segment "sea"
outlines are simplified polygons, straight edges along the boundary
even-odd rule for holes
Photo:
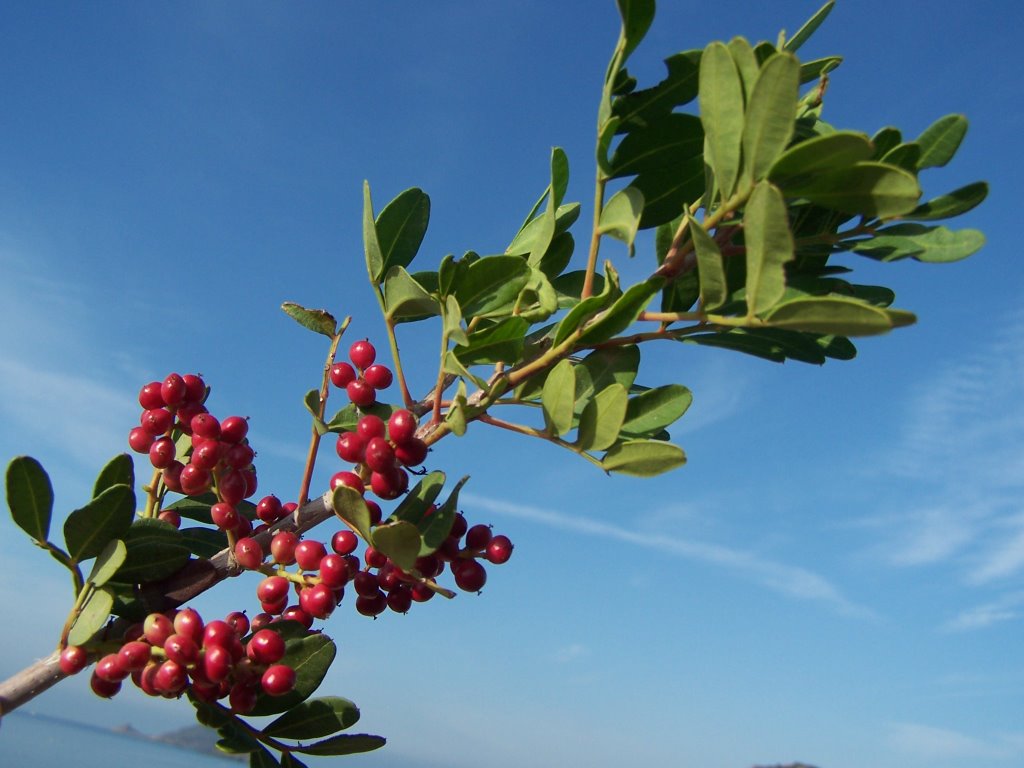
[[[149,768],[180,768],[184,765],[194,768],[237,768],[248,765],[248,761],[206,755],[166,744],[43,715],[14,712],[4,717],[0,726],[0,767],[7,768],[118,768],[122,766],[145,766]]]

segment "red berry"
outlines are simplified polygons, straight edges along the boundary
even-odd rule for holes
[[[209,439],[202,439],[199,444],[194,446],[190,459],[190,463],[206,470],[213,470],[219,462],[222,454],[221,445],[217,440]]]
[[[262,580],[257,587],[256,592],[257,597],[261,602],[270,603],[276,603],[287,598],[289,587],[289,583],[287,579],[281,576],[269,576]]]
[[[236,560],[244,568],[251,570],[257,569],[264,559],[264,554],[258,542],[254,538],[246,537],[237,539],[234,551]]]
[[[264,673],[261,679],[261,685],[266,694],[273,696],[281,696],[291,691],[294,687],[296,680],[296,673],[290,666],[277,664],[269,667]]]
[[[287,621],[295,621],[299,623],[307,629],[311,628],[313,621],[313,616],[304,610],[298,605],[290,605],[281,614],[281,619]]]
[[[173,620],[173,631],[178,634],[186,636],[192,639],[195,643],[201,643],[204,629],[204,623],[200,615],[195,609],[189,608],[185,608],[176,613]]]
[[[425,583],[417,582],[412,585],[411,590],[411,596],[414,601],[419,602],[425,602],[433,598],[435,593]]]
[[[166,615],[159,613],[151,613],[145,619],[143,625],[143,630],[146,641],[153,646],[162,647],[165,640],[175,631],[171,620]]]
[[[381,568],[388,563],[388,557],[378,550],[372,547],[367,547],[364,553],[364,559],[367,565],[372,568]]]
[[[444,565],[444,561],[436,554],[430,554],[418,558],[415,563],[415,569],[423,578],[433,578],[439,575],[443,571]]]
[[[128,443],[132,450],[138,453],[144,453],[148,452],[154,440],[154,436],[145,430],[143,427],[139,426],[130,430],[128,438]]]
[[[365,487],[359,476],[354,473],[346,471],[341,471],[333,475],[330,481],[330,488],[333,490],[339,486],[344,486],[352,488],[362,495],[365,493]]]
[[[360,571],[355,576],[352,582],[357,595],[361,597],[372,597],[378,594],[380,590],[380,583],[377,574],[367,571]]]
[[[186,394],[186,386],[182,376],[176,373],[172,373],[166,377],[161,386],[160,392],[164,403],[169,406],[178,406],[184,402]]]
[[[361,417],[357,423],[357,433],[367,442],[376,437],[384,437],[386,429],[385,425],[382,419],[375,415],[368,414]]]
[[[258,487],[257,476],[254,467],[251,466],[239,471],[244,482],[244,489],[243,498],[251,498],[256,492]]]
[[[407,613],[411,607],[412,599],[411,592],[408,587],[402,587],[394,590],[387,596],[387,604],[390,609],[398,613]]]
[[[373,364],[366,368],[363,374],[364,380],[377,390],[389,388],[393,381],[393,374],[389,368],[381,364]]]
[[[422,464],[428,454],[429,449],[425,442],[418,438],[413,437],[406,443],[399,445],[395,448],[395,457],[401,464],[407,467],[413,467]]]
[[[295,562],[295,550],[299,540],[295,533],[285,531],[280,531],[272,538],[270,546],[271,555],[278,564],[289,565]]]
[[[160,665],[153,679],[153,684],[157,691],[165,696],[173,697],[182,692],[187,684],[187,672],[185,666],[169,658]]]
[[[346,392],[351,402],[357,406],[366,408],[376,402],[376,390],[363,379],[359,378],[349,383],[346,387]]]
[[[245,498],[246,486],[246,481],[240,470],[223,471],[218,479],[217,486],[218,496],[224,501],[231,504],[238,504]]]
[[[143,669],[150,660],[152,646],[148,643],[136,640],[125,643],[118,652],[122,664],[128,672],[134,672]]]
[[[376,355],[376,351],[373,345],[367,340],[361,340],[352,344],[349,350],[349,357],[353,364],[361,370],[364,370],[373,364]]]
[[[165,434],[171,427],[173,423],[173,417],[171,413],[163,408],[153,408],[155,409],[144,410],[140,418],[140,426],[152,435],[157,436]]]
[[[212,505],[210,511],[212,522],[221,530],[226,531],[235,529],[239,521],[239,514],[236,508],[231,504],[224,502],[219,502]]]
[[[226,679],[229,675],[233,665],[230,652],[224,646],[212,646],[204,650],[203,655],[203,667],[204,673],[211,682],[220,682]]]
[[[199,375],[193,374],[186,374],[182,377],[186,387],[186,392],[185,403],[191,403],[200,404],[204,402],[207,396],[207,390],[205,382]]]
[[[62,673],[66,675],[72,675],[77,673],[84,669],[88,662],[88,654],[85,649],[79,646],[68,646],[60,653],[59,663],[59,667]]]
[[[470,528],[466,534],[466,548],[473,550],[479,550],[485,548],[491,540],[492,534],[490,526],[481,524],[477,524]]]
[[[320,560],[319,569],[319,576],[322,583],[333,589],[344,586],[348,581],[348,567],[342,555],[338,554],[327,554]]]
[[[229,695],[229,704],[232,712],[240,714],[247,714],[255,708],[257,701],[257,690],[250,682],[240,682],[232,686]]]
[[[329,373],[332,384],[336,387],[343,388],[356,378],[356,373],[352,367],[348,363],[340,362],[336,362],[331,368]]]
[[[225,616],[225,621],[234,629],[236,636],[241,637],[245,635],[249,632],[250,626],[249,620],[245,613],[240,611],[234,611]]]
[[[357,464],[363,461],[366,444],[366,441],[356,432],[346,432],[339,435],[336,445],[336,451],[338,455],[342,460],[353,464]]]
[[[417,424],[416,417],[409,411],[404,409],[400,409],[393,412],[390,417],[388,423],[388,434],[392,442],[397,446],[405,445],[414,437]]]
[[[255,632],[268,626],[273,620],[273,616],[268,613],[264,612],[256,614],[251,620],[250,625],[251,630]]]
[[[163,647],[168,659],[176,662],[184,667],[194,665],[199,659],[199,647],[193,639],[187,636],[179,634],[173,634],[167,638]]]
[[[299,595],[299,606],[307,613],[315,618],[324,619],[328,617],[337,605],[331,587],[325,584],[321,583],[316,585],[304,588]]]
[[[226,465],[238,469],[243,469],[250,466],[253,462],[255,454],[251,447],[246,443],[238,443],[230,448],[225,454],[224,461]]]
[[[204,628],[203,635],[202,644],[204,648],[209,648],[215,646],[221,646],[229,649],[233,640],[237,640],[233,627],[226,622],[221,620],[215,620],[208,623]]]
[[[163,399],[161,393],[162,382],[154,381],[143,386],[140,392],[138,400],[142,408],[146,410],[161,408],[166,404]]]
[[[103,698],[110,698],[117,694],[121,689],[121,682],[110,682],[98,677],[94,670],[90,680],[90,687],[95,694]]]
[[[285,643],[280,634],[270,629],[259,629],[250,639],[246,646],[246,655],[252,661],[258,664],[267,665],[277,663],[285,654],[286,649]]]
[[[183,493],[188,496],[198,495],[209,489],[211,481],[211,475],[209,471],[200,467],[190,463],[183,468],[179,477],[179,482]]]
[[[214,416],[206,411],[193,416],[190,422],[190,427],[192,434],[201,437],[215,440],[219,438],[221,429],[219,420]]]
[[[171,509],[163,509],[158,515],[158,519],[168,523],[176,528],[180,528],[181,524],[181,517],[177,510]]]
[[[248,430],[248,422],[244,418],[237,416],[230,416],[221,422],[221,430],[220,439],[225,442],[230,443],[239,443],[246,437]]]
[[[119,682],[127,677],[130,673],[117,653],[111,653],[102,657],[97,663],[94,672],[95,676],[107,682]]]
[[[282,517],[282,505],[279,499],[272,494],[261,499],[256,506],[256,516],[262,521],[266,523],[271,523],[275,522]]]
[[[359,540],[356,534],[352,530],[344,529],[336,532],[332,537],[331,544],[332,549],[338,554],[344,556],[352,553],[356,548]]]
[[[464,516],[460,512],[455,515],[449,535],[449,536],[459,540],[466,533],[468,528],[468,524]]]
[[[356,600],[356,609],[360,614],[371,617],[375,617],[384,611],[387,606],[387,598],[382,592],[378,591],[374,596],[359,596]]]
[[[164,436],[158,438],[153,441],[148,451],[150,460],[154,468],[162,469],[166,469],[175,461],[176,453],[176,447],[174,441],[169,437]]]
[[[404,469],[392,467],[384,472],[372,472],[370,485],[373,493],[382,499],[388,500],[395,499],[405,491],[408,486],[408,476]]]
[[[452,569],[456,584],[461,589],[468,592],[477,592],[482,589],[486,581],[486,569],[474,559],[465,559],[452,562]]]
[[[496,564],[502,564],[506,562],[510,559],[513,549],[513,544],[507,536],[503,535],[499,535],[493,537],[487,546],[485,555],[489,562]]]
[[[191,434],[191,422],[198,415],[206,413],[206,409],[203,405],[196,403],[186,403],[178,407],[176,414],[179,426],[184,433]]]
[[[380,505],[371,499],[367,499],[365,502],[370,514],[371,525],[378,525],[382,519],[382,511]]]
[[[323,543],[315,540],[301,540],[296,546],[294,552],[295,560],[301,570],[306,571],[314,571],[319,569],[321,561],[326,554],[326,549]]]
[[[366,444],[365,459],[366,466],[375,472],[387,472],[395,466],[395,451],[387,440],[383,437],[374,437]]]

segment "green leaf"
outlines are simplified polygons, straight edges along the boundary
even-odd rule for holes
[[[678,113],[669,113],[654,122],[630,131],[616,148],[612,157],[610,178],[618,178],[638,174],[663,172],[667,167],[675,174],[688,159],[703,156],[704,132],[700,119],[693,115]]]
[[[210,493],[197,497],[184,497],[163,508],[176,511],[181,517],[197,521],[212,526],[212,519],[209,508],[217,501],[215,494]]]
[[[912,173],[916,170],[917,164],[920,158],[921,150],[920,146],[914,142],[902,143],[891,149],[883,155],[881,162],[902,168]]]
[[[748,103],[759,73],[759,65],[751,45],[745,38],[737,36],[729,41],[728,46],[731,55],[740,74],[746,101]]]
[[[123,541],[116,539],[109,542],[96,558],[87,581],[97,587],[101,586],[111,579],[125,561],[127,554],[127,547]]]
[[[698,96],[701,120],[704,130],[707,148],[705,160],[713,170],[723,201],[731,196],[740,172],[742,139],[744,127],[744,101],[742,84],[738,70],[727,46],[719,41],[706,46],[700,63]]]
[[[304,327],[333,339],[337,332],[337,321],[328,311],[320,309],[312,310],[292,302],[284,302],[281,306],[282,310]]]
[[[288,753],[282,753],[282,763],[278,761],[275,756],[264,747],[260,745],[258,749],[249,754],[249,768],[278,768],[287,764],[283,762]],[[293,765],[293,763],[289,763],[286,765]]]
[[[530,268],[524,259],[517,256],[498,255],[482,258],[470,265],[456,287],[455,294],[464,317],[469,318],[508,314],[513,303],[530,277]]]
[[[325,740],[293,748],[293,751],[305,754],[325,756],[335,756],[361,753],[378,749],[386,744],[386,739],[380,736],[365,734],[358,734],[350,735],[342,734]]]
[[[99,496],[102,492],[115,485],[126,485],[133,488],[135,483],[133,460],[129,454],[124,453],[112,458],[101,471],[94,485],[93,497]]]
[[[928,226],[912,223],[893,225],[879,230],[874,237],[857,243],[852,250],[856,252],[883,261],[892,261],[911,256],[920,262],[945,263],[961,260],[980,250],[985,245],[985,237],[983,233],[975,229],[951,230],[943,226]]]
[[[631,131],[635,128],[649,125],[678,107],[688,103],[698,96],[699,71],[703,51],[691,50],[676,54],[665,60],[668,75],[654,87],[638,91],[616,98],[612,106],[612,119],[606,124],[607,128],[620,133]],[[608,142],[611,137],[605,137],[601,136]]]
[[[263,728],[263,733],[268,736],[279,739],[302,740],[327,736],[350,727],[359,721],[360,712],[354,703],[344,698],[334,696],[311,699],[303,702]]]
[[[692,393],[684,386],[677,384],[670,384],[650,389],[629,399],[624,422],[622,426],[622,432],[634,435],[645,435],[655,433],[679,419],[686,411],[692,402]]]
[[[871,142],[874,147],[874,151],[870,159],[879,160],[890,150],[902,142],[902,134],[899,129],[891,126],[888,126],[881,129],[872,137]]]
[[[361,535],[364,540],[368,542],[372,540],[371,517],[369,510],[361,494],[354,489],[344,486],[338,486],[332,493],[332,506],[336,514]]]
[[[402,266],[394,266],[388,270],[384,283],[384,295],[386,311],[386,317],[394,323],[409,322],[440,314],[437,300],[428,293]]]
[[[799,81],[801,85],[815,80],[837,68],[843,62],[843,58],[838,56],[831,56],[823,58],[800,63],[800,72]]]
[[[554,282],[564,271],[570,262],[575,248],[575,241],[573,235],[569,232],[564,232],[559,234],[552,240],[551,244],[536,268]]]
[[[713,237],[687,212],[691,237],[693,241],[697,260],[702,303],[705,310],[712,310],[722,305],[729,297],[724,267],[720,250]]]
[[[814,176],[775,181],[788,197],[803,197],[821,206],[846,213],[887,218],[899,216],[914,209],[921,194],[916,177],[903,169],[876,162],[859,162],[845,167],[832,169]]]
[[[644,198],[642,193],[634,187],[627,187],[615,193],[607,202],[601,212],[597,229],[598,233],[607,234],[625,243],[629,250],[630,258],[634,255],[634,242],[639,226],[644,207]]]
[[[783,47],[784,50],[790,52],[796,52],[811,36],[820,26],[832,10],[835,4],[834,0],[829,0],[805,23],[801,27]]]
[[[763,318],[770,326],[808,332],[844,336],[865,336],[885,333],[894,328],[912,323],[915,319],[911,313],[875,307],[857,300],[831,296],[797,299],[779,304]]]
[[[49,477],[37,459],[21,455],[10,462],[6,471],[6,497],[14,522],[33,539],[39,542],[45,542],[48,537],[53,505],[53,492]]]
[[[183,543],[192,554],[204,558],[210,558],[227,548],[227,538],[224,532],[216,529],[200,527],[189,527],[180,529]]]
[[[579,339],[579,346],[591,346],[606,341],[631,326],[650,302],[651,298],[659,292],[667,281],[659,276],[654,276],[632,286],[607,310],[587,327],[584,330]]]
[[[442,471],[432,471],[423,477],[412,490],[404,496],[398,506],[391,515],[392,519],[405,521],[417,525],[423,520],[428,509],[442,490],[446,477]]]
[[[628,390],[632,386],[637,374],[640,361],[640,350],[635,344],[626,346],[602,348],[594,351],[582,360],[575,368],[576,378],[576,409],[579,413],[584,406],[596,393],[617,382]]]
[[[319,419],[320,399],[320,391],[317,389],[311,389],[306,394],[303,399],[304,408],[315,418]]]
[[[571,429],[574,415],[576,379],[573,363],[569,360],[564,358],[550,371],[545,380],[542,392],[541,400],[544,418],[548,431],[555,436],[563,435]]]
[[[106,587],[93,590],[87,599],[68,635],[68,644],[73,645],[83,645],[105,626],[110,617],[113,604],[113,595]]]
[[[987,197],[989,188],[987,182],[979,181],[964,186],[954,191],[936,198],[920,205],[912,211],[906,214],[902,218],[920,221],[929,221],[955,217],[971,210],[982,202]]]
[[[355,405],[351,403],[338,411],[330,421],[325,425],[330,432],[339,433],[349,431],[355,431],[360,415],[359,411]]]
[[[785,290],[785,276],[784,265],[793,259],[794,247],[785,201],[780,191],[768,181],[762,181],[756,185],[746,207],[743,220],[746,246],[746,298],[749,316],[760,314],[768,309],[781,299]]]
[[[378,285],[384,272],[384,259],[378,237],[375,221],[369,183],[364,180],[363,193],[364,204],[363,209],[363,231],[364,251],[368,273],[371,283]]]
[[[855,163],[868,160],[873,156],[874,147],[865,134],[848,131],[838,131],[803,141],[790,148],[777,158],[768,172],[768,178],[777,185],[785,189],[788,184],[798,185],[812,180],[815,175],[830,170],[847,167]]]
[[[461,489],[468,480],[469,476],[464,476],[458,481],[450,495],[442,505],[430,515],[423,518],[418,524],[422,539],[420,556],[429,554],[437,550],[449,535],[454,521],[458,506],[458,496]]]
[[[230,719],[218,729],[218,734],[222,737],[214,744],[218,750],[227,754],[245,754],[257,752],[262,749],[260,744],[249,731],[245,729],[234,719]]]
[[[255,717],[282,713],[290,710],[307,699],[319,686],[330,667],[336,655],[336,646],[328,636],[321,633],[313,633],[301,638],[286,640],[286,654],[279,663],[292,667],[296,674],[296,682],[292,691],[281,696],[260,695],[255,708],[250,714]]]
[[[536,268],[531,268],[530,276],[516,300],[513,311],[515,315],[531,323],[541,322],[549,317],[558,309],[558,299],[554,288],[543,271]]]
[[[628,405],[628,392],[621,384],[613,383],[604,389],[585,405],[580,418],[577,439],[574,444],[579,449],[585,451],[606,449],[616,441],[624,421]]]
[[[529,329],[529,323],[521,317],[510,317],[503,319],[496,324],[468,335],[468,344],[456,350],[455,354],[463,365],[503,362],[514,365],[522,356],[525,336]]]
[[[558,325],[552,342],[556,346],[562,343],[586,321],[612,304],[620,295],[618,276],[610,262],[606,262],[605,269],[607,278],[604,282],[604,286],[600,294],[593,295],[581,301],[570,310]]]
[[[551,206],[557,210],[561,205],[568,186],[569,178],[569,163],[567,155],[562,147],[552,147],[550,162],[551,170],[551,178],[549,198],[552,202]]]
[[[965,116],[958,114],[951,114],[938,119],[931,125],[916,139],[916,143],[921,146],[921,153],[917,165],[918,170],[934,167],[944,166],[952,159],[959,147],[966,133],[968,126],[968,122]]]
[[[543,230],[545,224],[540,216],[526,223],[507,248],[504,255],[510,255],[525,256],[533,252],[538,237],[545,237]],[[555,227],[552,238],[548,238],[549,243],[567,230],[578,218],[580,211],[580,203],[570,203],[559,206],[555,214]]]
[[[281,768],[307,768],[306,764],[299,760],[291,752],[284,752],[281,756]]]
[[[64,536],[69,554],[77,563],[97,556],[112,539],[121,538],[131,526],[135,513],[135,494],[130,486],[120,484],[109,487],[83,507],[71,513],[64,524]]]
[[[372,542],[374,547],[386,555],[402,570],[409,571],[415,566],[415,562],[419,555],[421,544],[420,532],[414,524],[401,520],[381,525],[374,528]]]
[[[471,382],[479,388],[486,389],[487,385],[486,380],[470,371],[460,360],[452,350],[448,350],[444,355],[443,359],[442,368],[445,373],[454,375]]]
[[[682,466],[686,461],[685,454],[681,448],[671,443],[653,440],[629,440],[614,445],[604,456],[601,463],[603,469],[608,472],[614,472],[639,477],[652,477]]]
[[[619,12],[622,19],[622,28],[620,38],[620,44],[622,51],[620,66],[625,63],[626,59],[639,44],[647,32],[655,16],[655,0],[616,0]]]
[[[762,179],[785,149],[793,133],[796,114],[800,66],[794,55],[781,53],[771,57],[761,69],[748,102],[742,137],[744,177],[748,183],[755,183]]]
[[[117,573],[116,579],[123,582],[140,583],[158,580],[173,575],[188,562],[190,553],[181,532],[169,523],[155,518],[142,518],[132,523],[123,537],[127,548],[127,558]]]
[[[411,188],[402,192],[391,201],[376,218],[375,227],[383,264],[379,274],[385,274],[395,267],[406,267],[412,262],[421,244],[428,225],[430,210],[430,201],[428,196],[419,188]]]
[[[456,393],[451,402],[452,403],[445,416],[445,422],[449,424],[452,433],[459,437],[464,436],[467,428],[467,423],[470,417],[467,411],[467,391],[465,381],[460,379],[457,388]]]

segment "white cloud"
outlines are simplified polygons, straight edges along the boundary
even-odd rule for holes
[[[1003,622],[1016,620],[1024,616],[1024,591],[1006,595],[995,601],[986,603],[963,611],[943,625],[942,629],[947,632],[961,632],[982,629]]]
[[[1024,755],[1024,746],[1021,742],[1021,734],[1005,734],[988,741],[953,730],[914,723],[897,723],[890,726],[888,741],[891,747],[908,755],[932,761],[955,759],[1008,759],[1018,758]]]
[[[801,567],[765,559],[753,553],[713,543],[630,530],[612,524],[549,510],[462,493],[459,500],[467,506],[473,505],[495,513],[526,519],[548,526],[621,542],[674,555],[686,559],[723,567],[741,574],[763,586],[792,598],[822,602],[843,615],[870,616],[871,611],[848,600],[836,586],[820,575]]]

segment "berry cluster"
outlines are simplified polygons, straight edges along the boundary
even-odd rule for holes
[[[285,640],[273,629],[250,624],[244,613],[237,612],[206,624],[195,610],[187,608],[170,614],[152,613],[141,623],[129,628],[120,647],[100,657],[92,673],[91,688],[99,697],[110,698],[120,691],[124,680],[129,678],[147,695],[177,698],[187,691],[209,703],[226,697],[233,712],[244,715],[254,709],[260,691],[272,696],[284,695],[293,689],[296,679],[295,669],[281,662],[286,652]],[[59,665],[62,672],[70,675],[81,671],[90,662],[90,652],[81,646],[66,646],[60,656]]]
[[[399,409],[392,412],[387,422],[373,414],[362,415],[353,431],[342,432],[337,439],[336,450],[341,459],[354,465],[354,471],[340,471],[331,478],[331,489],[343,484],[364,494],[368,487],[378,498],[391,501],[405,492],[409,483],[407,468],[420,466],[427,456],[428,446],[416,435],[417,419],[409,410]],[[335,386],[344,387],[351,402],[362,409],[376,402],[376,391],[391,385],[392,373],[385,365],[373,363],[377,352],[367,339],[353,343],[348,356],[361,373],[358,377],[354,368],[347,363],[335,363],[330,370],[330,377]]]
[[[247,520],[233,508],[256,492],[257,479],[253,461],[255,454],[247,441],[248,423],[243,417],[230,416],[220,421],[204,407],[208,390],[200,375],[171,373],[161,382],[151,382],[140,389],[139,402],[143,409],[140,425],[130,431],[128,441],[131,448],[138,453],[147,453],[154,468],[161,471],[162,484],[168,490],[190,496],[199,495],[213,488],[221,504],[222,530],[233,530],[240,525],[237,535],[247,535]],[[177,526],[181,521],[172,510],[165,510],[160,516]],[[189,442],[179,441],[179,435],[189,436]]]

